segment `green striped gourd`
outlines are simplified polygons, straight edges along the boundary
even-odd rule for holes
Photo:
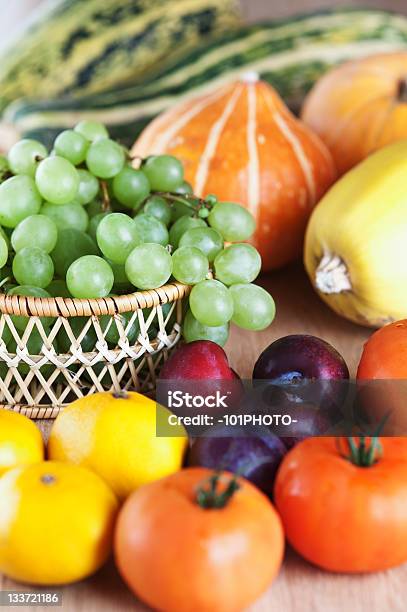
[[[146,80],[144,84],[112,89],[96,94],[78,98],[43,101],[25,100],[9,106],[4,119],[16,128],[18,134],[38,138],[49,144],[57,132],[71,126],[82,119],[93,118],[106,124],[113,136],[128,144],[132,142],[151,119],[179,101],[194,97],[220,85],[235,80],[244,72],[254,71],[278,90],[289,106],[297,111],[306,93],[320,76],[331,67],[348,59],[407,48],[407,18],[383,11],[366,9],[341,9],[299,16],[293,19],[252,26],[244,27],[203,48],[196,49],[153,79]]]
[[[49,98],[65,95],[82,95],[100,91],[131,79],[135,83],[166,65],[171,57],[180,57],[193,48],[203,39],[207,40],[213,34],[231,30],[240,23],[235,0],[49,0],[22,25],[6,47],[0,53],[0,108],[19,97],[34,96]]]

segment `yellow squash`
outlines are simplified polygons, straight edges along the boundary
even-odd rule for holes
[[[383,149],[372,155],[341,178],[322,199],[311,216],[306,235],[304,255],[305,267],[313,285],[322,299],[337,313],[359,324],[376,327],[407,317],[407,139]]]

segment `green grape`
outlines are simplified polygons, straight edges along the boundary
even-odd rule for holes
[[[80,168],[77,170],[79,177],[79,184],[77,196],[76,198],[81,205],[86,205],[90,203],[95,199],[99,192],[99,183],[98,179],[86,170]]]
[[[8,154],[8,162],[10,170],[16,175],[23,174],[34,178],[38,164],[43,159],[48,155],[47,151],[43,144],[35,140],[27,139],[23,139],[12,146]]]
[[[180,282],[192,285],[204,280],[209,270],[209,263],[207,258],[198,248],[187,246],[183,246],[176,250],[172,256],[173,268],[173,277]]]
[[[176,308],[173,308],[173,304],[168,303],[161,306],[163,320],[166,328],[169,332],[172,330],[177,317]],[[150,340],[154,339],[157,337],[160,325],[159,322],[158,313],[156,313],[149,325],[149,328],[147,333]],[[153,309],[151,308],[144,308],[143,313],[144,320],[146,323],[150,316]]]
[[[59,230],[71,228],[77,229],[81,231],[86,231],[89,223],[89,218],[87,212],[80,204],[73,202],[63,205],[56,205],[45,202],[41,209],[41,215],[44,215],[53,221]]]
[[[4,181],[7,177],[8,173],[9,175],[10,170],[7,158],[5,156],[1,155],[0,156],[0,183]]]
[[[182,235],[187,231],[193,228],[202,227],[207,227],[207,226],[204,220],[196,217],[191,217],[184,215],[175,222],[170,229],[169,234],[169,240],[171,245],[176,249],[178,246]]]
[[[203,219],[206,219],[209,215],[209,210],[206,208],[200,208],[198,211],[198,216]]]
[[[112,190],[115,197],[121,204],[128,208],[136,210],[148,196],[150,193],[150,184],[145,174],[141,171],[128,166],[126,166],[113,178]]]
[[[12,273],[11,268],[10,266],[5,266],[0,269],[0,281],[3,280],[8,277],[11,276]],[[2,237],[1,235],[0,237]]]
[[[98,255],[99,251],[95,243],[90,236],[82,231],[72,228],[67,228],[58,232],[57,244],[51,254],[52,259],[54,263],[55,271],[59,277],[64,278],[69,267],[76,259],[85,255]]]
[[[157,288],[165,284],[171,276],[172,270],[172,259],[170,254],[162,245],[154,243],[148,243],[137,246],[131,253],[126,261],[125,268],[126,274],[131,283],[136,287],[140,289],[152,289]]]
[[[6,345],[7,345],[13,336],[9,328],[5,322],[1,333],[0,340],[2,342]]]
[[[109,212],[102,212],[90,218],[88,229],[88,233],[95,242],[97,241],[96,234],[97,236],[97,229],[100,223],[103,218],[110,214]]]
[[[75,126],[74,131],[79,133],[87,139],[87,140],[92,142],[99,139],[104,138],[108,138],[109,134],[106,128],[102,123],[94,121],[86,120],[82,120]]]
[[[208,219],[210,226],[219,231],[226,241],[237,242],[247,240],[253,233],[255,229],[255,221],[251,213],[238,204],[227,202],[218,202],[213,208],[210,213]]]
[[[191,195],[193,194],[193,190],[192,186],[189,182],[185,181],[183,181],[174,191],[174,193],[181,194],[186,194]]]
[[[37,214],[24,218],[14,230],[11,237],[11,243],[13,248],[17,252],[26,247],[37,247],[49,254],[54,248],[57,241],[58,231],[56,223],[50,218],[43,214]]]
[[[231,286],[229,290],[233,300],[234,310],[232,320],[235,324],[242,328],[250,330],[261,330],[267,328],[271,323],[275,316],[275,304],[273,299],[269,293],[264,289],[257,285],[245,283],[239,283]]]
[[[182,186],[184,175],[184,171],[181,162],[175,157],[168,155],[149,156],[141,168],[148,179],[152,190],[155,191],[167,191],[171,192]]]
[[[205,202],[210,205],[213,206],[218,202],[217,196],[212,194],[210,194],[205,197]]]
[[[10,295],[29,296],[34,297],[47,298],[51,297],[49,293],[45,290],[39,287],[28,285],[23,285],[14,287],[8,290],[7,294]],[[29,317],[17,315],[12,315],[11,318],[16,328],[20,331],[24,331],[29,321]],[[41,322],[44,327],[49,327],[53,322],[55,318],[49,317],[40,317]]]
[[[13,259],[12,268],[13,274],[15,278],[20,285],[30,285],[45,288],[52,281],[54,273],[54,267],[52,259],[46,252],[39,248],[35,247],[25,247],[18,251]]]
[[[123,168],[125,161],[125,155],[123,147],[114,141],[108,138],[95,140],[89,147],[86,157],[86,163],[89,170],[93,175],[103,179],[108,179],[117,175]]]
[[[157,195],[153,195],[148,198],[143,208],[143,212],[148,215],[152,216],[156,218],[167,226],[168,226],[171,220],[171,208],[165,199]]]
[[[10,240],[9,236],[6,232],[5,229],[0,226],[0,235],[6,242],[7,247],[10,248]],[[14,231],[12,228],[8,228],[11,233]],[[11,237],[11,234],[10,235]]]
[[[54,143],[54,148],[56,155],[60,156],[68,160],[75,166],[80,164],[85,160],[88,147],[89,147],[89,142],[80,132],[72,130],[65,130],[58,135]]]
[[[69,203],[77,196],[79,184],[79,175],[77,170],[68,160],[58,156],[49,157],[40,162],[36,171],[35,180],[38,190],[44,199],[53,204],[61,205]]]
[[[99,199],[95,199],[95,200],[89,203],[86,207],[87,212],[90,218],[94,217],[94,216],[104,212],[102,203]]]
[[[40,334],[37,328],[33,328],[30,333],[30,335],[24,346],[30,356],[41,355],[44,343],[43,339]],[[22,376],[26,377],[33,368],[30,364],[20,361],[17,369]],[[51,364],[45,364],[38,369],[44,377],[44,378],[48,378],[54,370],[54,366]],[[8,344],[7,348],[9,353],[16,354],[17,350],[17,343],[13,337]],[[53,342],[53,347],[56,353],[58,353],[58,346],[55,340]]]
[[[46,287],[46,291],[53,297],[71,297],[65,282],[62,280],[55,279]]]
[[[127,258],[131,252],[141,241],[140,236],[135,223],[130,217],[122,213],[111,213],[104,217],[99,223],[96,233],[98,245],[104,256],[118,264],[125,264]]]
[[[93,255],[85,255],[74,261],[68,269],[66,276],[66,283],[69,291],[75,298],[99,298],[107,296],[110,292],[112,288],[114,280],[113,272],[109,265],[103,258]]]
[[[179,241],[179,246],[192,246],[197,248],[204,253],[210,262],[214,261],[219,252],[223,249],[224,243],[223,239],[219,232],[206,226],[204,227],[197,227],[187,230],[181,237]]]
[[[191,292],[189,300],[190,308],[194,316],[201,324],[212,327],[216,327],[227,324],[232,317],[233,313],[233,300],[227,288],[219,281],[210,279],[201,282],[194,286]]]
[[[134,344],[140,330],[138,318],[137,315],[129,327],[128,326],[133,316],[134,312],[124,312],[126,313],[119,314],[114,317],[108,315],[104,315],[99,318],[100,323],[103,331],[107,330],[105,334],[105,338],[108,343],[116,347],[120,339],[120,334],[119,330],[120,322],[126,333],[126,336],[130,344]]]
[[[220,325],[226,325],[233,315],[233,300],[227,289],[223,284],[216,280],[209,279],[202,281],[193,287],[189,299],[189,306],[193,315],[199,322],[210,327],[217,327]]]
[[[41,198],[34,181],[31,177],[24,175],[19,175],[9,178],[0,184],[0,224],[9,228],[14,228],[25,218],[31,215],[39,212],[41,205]]]
[[[180,217],[187,216],[192,217],[195,213],[195,208],[191,206],[185,201],[185,203],[175,200],[173,200],[171,204],[171,220],[174,224]]]
[[[223,347],[225,345],[229,335],[229,324],[227,324],[215,327],[210,327],[202,324],[195,318],[190,310],[188,310],[183,321],[182,332],[184,338],[187,343],[199,340],[208,340],[216,343]]]
[[[165,225],[155,217],[147,214],[141,213],[134,218],[134,222],[138,233],[142,242],[147,243],[157,243],[166,246],[169,241],[169,234]]]
[[[128,279],[125,272],[125,266],[123,265],[117,264],[108,259],[107,261],[111,267],[114,275],[114,283],[112,291],[117,294],[123,294],[128,293],[133,291],[134,289],[132,285]]]
[[[248,244],[240,244],[236,243],[229,246],[218,254],[214,262],[216,278],[226,285],[232,285],[238,283],[251,283],[259,274],[261,267],[261,257],[255,248]]]
[[[7,262],[8,258],[8,245],[6,240],[1,234],[0,236],[0,268],[3,268]]]
[[[81,338],[80,343],[81,348],[84,353],[94,352],[95,348],[95,345],[97,341],[97,336],[94,328],[91,323],[87,330]],[[64,327],[62,327],[58,333],[57,337],[60,350],[63,354],[70,354],[73,342],[69,337]],[[69,324],[76,339],[78,339],[83,331],[84,327],[88,323],[89,319],[88,317],[71,317],[69,320]]]

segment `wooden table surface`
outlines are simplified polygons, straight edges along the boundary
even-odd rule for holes
[[[404,612],[407,592],[407,566],[373,575],[359,576],[334,575],[320,571],[301,559],[292,551],[288,549],[284,564],[279,576],[266,594],[250,608],[250,612],[265,612],[271,610],[278,612],[343,612],[350,609],[354,612]],[[333,344],[345,357],[353,375],[358,361],[364,340],[369,336],[370,331],[347,322],[339,318],[321,303],[310,287],[300,266],[262,278],[261,282],[274,296],[277,306],[277,315],[274,323],[265,332],[251,333],[233,328],[227,349],[231,364],[242,377],[250,377],[254,363],[260,352],[274,339],[290,333],[310,333],[321,337]],[[94,612],[145,611],[145,607],[136,600],[123,583],[110,562],[96,576],[79,584],[62,589],[63,597],[62,609],[68,612]],[[11,589],[28,589],[0,576],[0,590]],[[44,422],[40,424],[46,433],[50,424]]]

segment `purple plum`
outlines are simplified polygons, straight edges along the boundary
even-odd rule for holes
[[[322,435],[342,419],[341,409],[348,392],[349,371],[343,358],[330,344],[319,338],[309,335],[291,335],[279,339],[268,346],[262,353],[255,364],[253,373],[254,385],[261,394],[261,403],[266,406],[268,411],[288,414],[298,422],[291,424],[284,434],[280,427],[277,431],[273,426],[273,431],[282,437],[288,448],[300,440],[313,435]]]
[[[345,380],[349,378],[349,373],[346,363],[338,351],[327,342],[314,336],[297,334],[283,337],[270,344],[260,355],[254,367],[253,374],[254,379],[272,380],[276,383],[294,383],[304,380]]]
[[[187,455],[187,466],[201,466],[209,468],[226,470],[240,475],[248,479],[268,496],[272,495],[274,480],[279,465],[287,450],[284,444],[277,436],[265,429],[260,432],[244,429],[230,428],[224,427],[213,428],[210,435],[194,439]]]

